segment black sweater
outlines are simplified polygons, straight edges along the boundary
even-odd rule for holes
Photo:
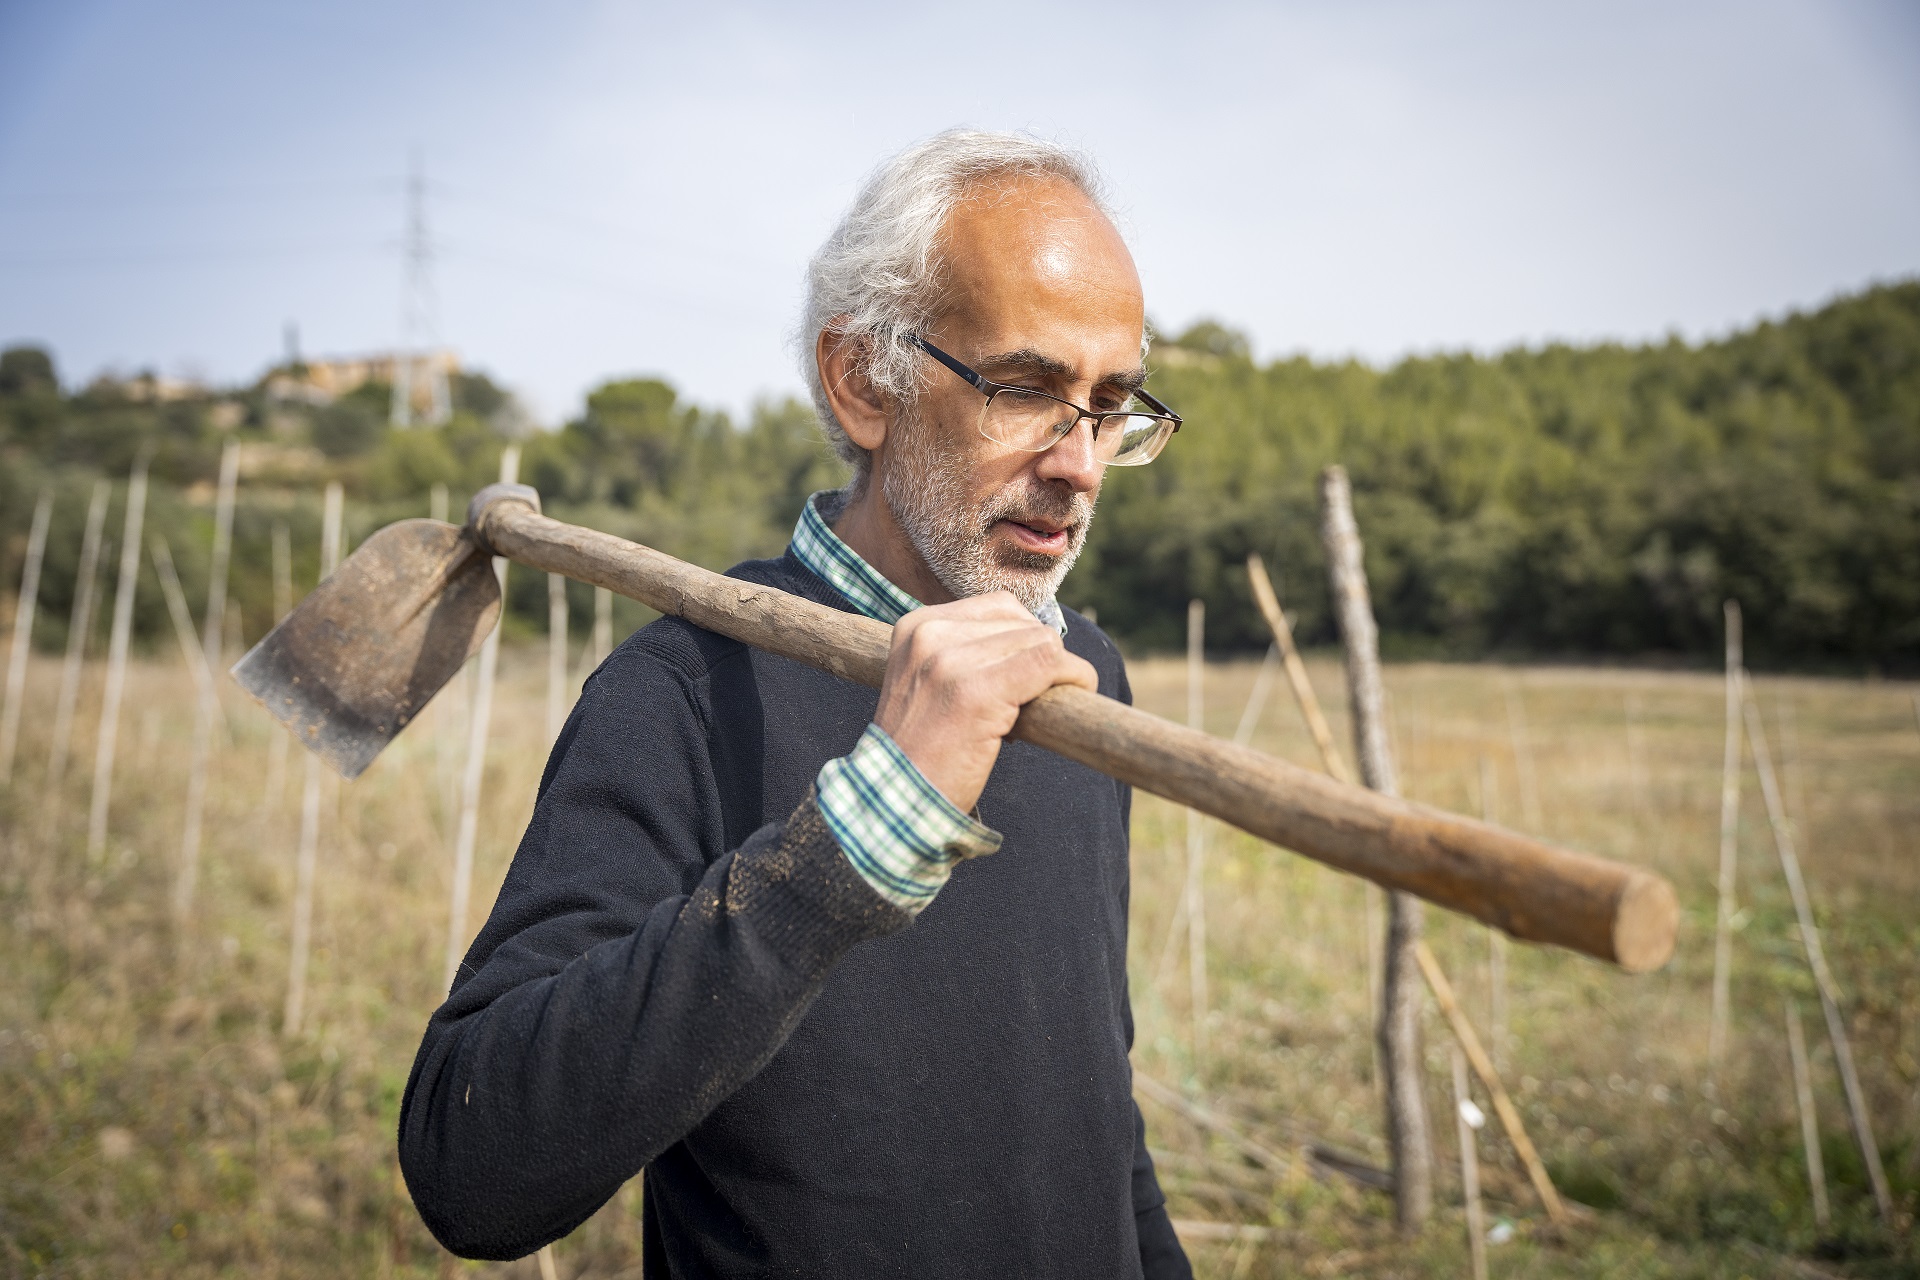
[[[844,858],[810,799],[820,766],[852,749],[876,710],[876,693],[666,617],[635,633],[589,681],[549,760],[532,819],[490,917],[425,1034],[402,1104],[398,1144],[407,1184],[428,1227],[456,1254],[489,1258],[520,1257],[572,1230],[645,1167],[644,1247],[647,1276],[1188,1276],[1164,1209],[1130,1087],[1131,1020],[1126,983],[1129,788],[1024,742],[1005,744],[978,811],[1006,839],[997,854],[964,863],[916,920],[874,893]],[[849,604],[792,557],[740,565],[731,573],[847,610]],[[1110,640],[1073,614],[1066,643],[1099,670],[1101,693],[1129,698],[1123,665]]]

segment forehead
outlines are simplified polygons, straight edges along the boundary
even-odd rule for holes
[[[957,205],[942,234],[944,288],[939,327],[945,335],[980,349],[1041,351],[1078,366],[1125,367],[1128,360],[1137,363],[1145,305],[1132,256],[1111,221],[1083,194],[1065,181],[1028,179],[980,185]]]

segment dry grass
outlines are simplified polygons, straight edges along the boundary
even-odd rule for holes
[[[339,790],[323,844],[307,1033],[279,1037],[301,760],[269,797],[269,725],[235,693],[228,700],[231,741],[218,750],[199,911],[178,931],[166,910],[180,828],[191,688],[175,663],[140,665],[130,684],[109,856],[89,865],[82,830],[96,688],[88,691],[68,785],[49,795],[42,780],[55,664],[36,663],[18,773],[0,801],[0,1275],[429,1274],[457,1269],[420,1227],[396,1181],[391,1133],[421,1023],[437,1000],[461,711],[457,686],[356,785]],[[1752,780],[1743,810],[1735,1049],[1716,1090],[1704,1075],[1721,725],[1720,685],[1712,677],[1569,669],[1409,666],[1389,669],[1405,792],[1419,799],[1476,812],[1486,756],[1496,812],[1518,825],[1524,806],[1503,685],[1521,695],[1545,833],[1569,844],[1658,866],[1676,881],[1688,912],[1678,957],[1663,973],[1630,979],[1568,954],[1513,947],[1508,1077],[1542,1151],[1567,1193],[1601,1210],[1568,1241],[1548,1239],[1503,1142],[1482,1136],[1493,1214],[1518,1224],[1515,1241],[1491,1250],[1494,1276],[1915,1275],[1911,1230],[1920,1171],[1920,872],[1912,837],[1920,809],[1920,740],[1906,686],[1763,679],[1762,704],[1776,729],[1788,708],[1795,740],[1788,784],[1830,953],[1846,990],[1861,1068],[1905,1222],[1892,1232],[1874,1222]],[[1157,974],[1184,865],[1183,816],[1145,797],[1136,809],[1133,977],[1140,1070],[1206,1101],[1268,1146],[1285,1150],[1311,1138],[1381,1158],[1370,1046],[1362,885],[1213,825],[1209,835],[1210,1056],[1193,1061],[1183,943]],[[1275,1177],[1151,1102],[1143,1103],[1176,1217],[1264,1226],[1264,1240],[1192,1243],[1201,1275],[1457,1276],[1465,1266],[1455,1181],[1443,1173],[1434,1227],[1410,1245],[1393,1237],[1385,1197],[1336,1181]],[[495,718],[473,924],[505,871],[543,759],[544,690],[538,653],[509,654]],[[1807,1013],[1837,1224],[1823,1237],[1812,1228],[1781,1026],[1781,993],[1798,994]],[[632,1188],[556,1250],[563,1276],[638,1274],[637,1192]],[[1471,1014],[1486,1028],[1486,933],[1435,911],[1429,928]],[[1210,727],[1231,734],[1253,680],[1252,663],[1209,668]],[[1164,714],[1184,714],[1180,664],[1146,660],[1133,669],[1140,703]],[[1276,688],[1255,743],[1306,763],[1312,748]],[[1429,1022],[1435,1133],[1444,1165],[1453,1160],[1440,1023]],[[1338,669],[1315,662],[1314,679],[1337,714]],[[532,1260],[475,1272],[535,1276]],[[1629,748],[1628,700],[1638,705],[1637,747]]]

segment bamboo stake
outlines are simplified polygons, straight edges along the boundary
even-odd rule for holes
[[[1490,1037],[1492,1041],[1492,1057],[1496,1070],[1505,1070],[1505,1054],[1509,1037],[1507,987],[1508,941],[1506,935],[1497,929],[1489,928],[1488,983]],[[1480,816],[1487,822],[1497,822],[1495,798],[1495,780],[1490,759],[1482,754],[1479,759],[1480,779]]]
[[[1502,685],[1508,715],[1510,736],[1515,757],[1523,816],[1533,834],[1543,837],[1545,824],[1523,698],[1515,682],[1509,678]]]
[[[492,627],[482,645],[472,703],[451,889],[445,960],[445,985],[451,989],[467,944],[467,922],[479,807],[501,626]],[[503,484],[517,481],[520,447],[509,444],[502,452],[499,477]],[[504,597],[508,561],[496,556],[493,566]]]
[[[1206,959],[1206,921],[1204,889],[1205,834],[1202,814],[1190,808],[1186,809],[1187,862],[1186,898],[1193,1055],[1196,1075],[1200,1072],[1206,1056],[1206,1021],[1208,1006]],[[1190,728],[1204,729],[1204,602],[1194,598],[1189,605],[1187,620],[1187,719]]]
[[[1741,690],[1747,733],[1774,837],[1776,851],[1792,897],[1803,944],[1820,998],[1856,1141],[1860,1147],[1879,1214],[1884,1222],[1892,1223],[1894,1212],[1891,1194],[1855,1065],[1839,1002],[1836,984],[1827,962],[1771,762],[1757,701],[1753,696],[1749,680],[1741,672]]]
[[[1737,601],[1727,600],[1723,606],[1725,630],[1725,725],[1721,795],[1717,911],[1708,1052],[1709,1072],[1716,1072],[1725,1052],[1728,1032],[1733,920],[1736,908],[1737,845],[1741,754],[1741,717],[1740,674],[1743,668],[1741,610]]]
[[[180,585],[167,541],[157,533],[151,540],[151,552],[182,655],[195,685],[195,719],[191,749],[185,819],[173,904],[176,918],[184,921],[190,910],[197,882],[211,734],[215,684],[204,647],[195,634],[190,611]]]
[[[52,491],[43,490],[37,501],[31,521],[14,621],[6,683],[4,710],[0,712],[0,784],[10,785],[24,697],[27,662],[30,653],[41,571],[53,501]]]
[[[85,523],[68,630],[68,639],[56,704],[50,757],[46,781],[49,831],[64,807],[55,796],[63,780],[69,750],[86,645],[91,627],[98,563],[111,488],[109,481],[102,479],[95,483]]]
[[[593,637],[596,668],[606,660],[612,649],[612,616],[613,594],[609,588],[596,586],[594,590],[595,618]],[[1917,714],[1920,714],[1920,703],[1917,703]]]
[[[1353,782],[1353,775],[1339,752],[1295,644],[1290,625],[1280,605],[1260,556],[1250,552],[1248,559],[1248,573],[1254,596],[1281,652],[1292,691],[1322,759],[1326,772],[1341,782]]]
[[[1472,1102],[1467,1079],[1467,1065],[1462,1048],[1456,1043],[1449,1046],[1452,1082],[1455,1104],[1456,1135],[1461,1166],[1462,1190],[1472,1280],[1487,1280],[1484,1210],[1481,1198],[1477,1153],[1476,1130],[1484,1124],[1484,1116]]]
[[[1455,994],[1424,940],[1419,940],[1413,946],[1416,962],[1455,1038],[1491,1098],[1496,1115],[1520,1159],[1549,1218],[1555,1225],[1564,1225],[1569,1214],[1527,1134],[1519,1114],[1472,1027],[1460,1009]]]
[[[1811,1085],[1810,1071],[1803,1029],[1796,1004],[1790,996],[1784,1000],[1788,1041],[1810,1190],[1816,1223],[1822,1230],[1829,1226],[1831,1217],[1817,1117]]]
[[[146,499],[148,459],[143,452],[133,464],[127,498],[109,652],[107,676],[97,742],[87,843],[89,861],[105,853],[120,710],[124,692]]]
[[[1415,1230],[1429,1216],[1432,1205],[1433,1154],[1422,1084],[1418,990],[1414,975],[1414,952],[1423,931],[1423,904],[1409,893],[1388,894],[1388,920],[1377,1036],[1386,1085],[1386,1125],[1394,1169],[1396,1220],[1403,1231]],[[1343,467],[1329,465],[1320,476],[1322,529],[1332,596],[1344,646],[1356,752],[1366,786],[1390,796],[1399,792],[1389,743],[1376,626],[1371,607],[1359,532],[1352,511],[1350,485]]]
[[[549,648],[547,706],[547,739],[550,744],[557,739],[564,723],[567,709],[568,659],[567,647],[568,617],[565,586],[566,580],[562,575],[548,573]]]
[[[237,441],[229,441],[223,448],[217,488],[214,537],[209,567],[208,605],[204,625],[204,647],[208,667],[217,670],[221,668],[234,510],[241,448]]]
[[[290,536],[288,527],[284,522],[276,521],[272,529],[273,608],[276,626],[292,610],[292,600]],[[276,727],[270,738],[265,792],[263,798],[263,810],[270,812],[279,807],[284,792],[290,735]]]
[[[1255,680],[1232,740],[1237,744],[1246,745],[1250,742],[1260,717],[1271,683],[1272,671],[1278,660],[1278,647],[1271,643],[1256,674]]]
[[[322,809],[323,765],[318,756],[308,752],[302,799],[302,813],[296,864],[296,879],[288,988],[283,1013],[282,1034],[291,1038],[299,1033],[303,1020]],[[338,482],[329,482],[324,495],[320,580],[330,575],[339,562],[343,514],[343,492]]]

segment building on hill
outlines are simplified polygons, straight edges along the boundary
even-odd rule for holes
[[[271,371],[264,384],[270,397],[316,405],[329,404],[371,382],[392,387],[391,421],[397,426],[444,423],[451,415],[450,382],[462,369],[453,351],[441,349],[417,353],[386,352],[359,356],[292,361]]]

